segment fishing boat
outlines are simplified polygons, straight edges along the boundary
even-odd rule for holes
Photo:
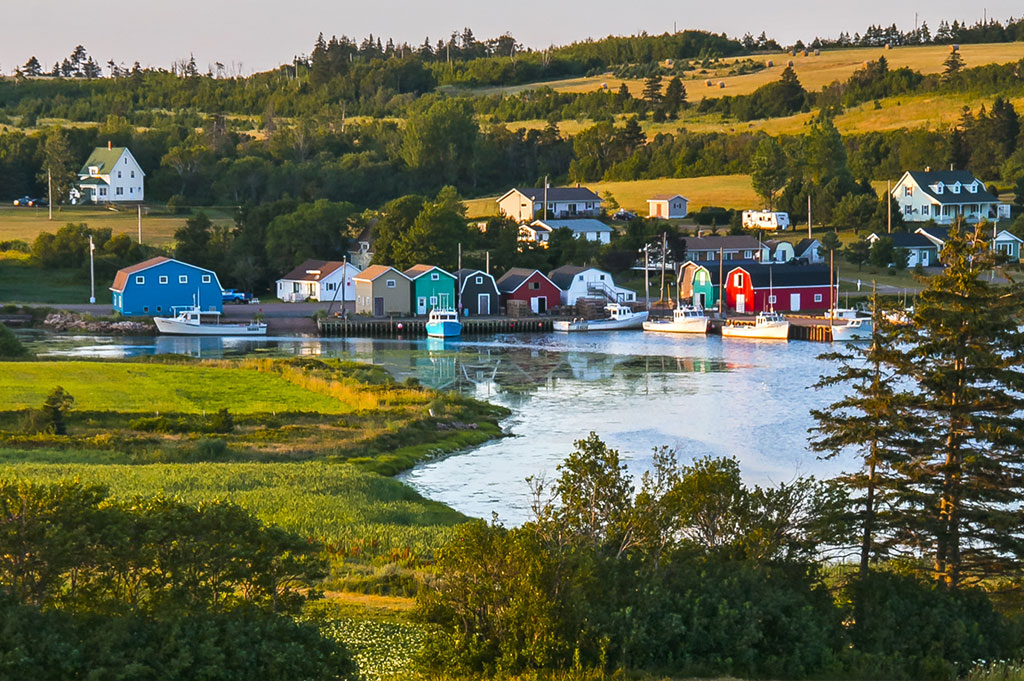
[[[790,323],[782,314],[772,311],[759,313],[756,317],[754,323],[731,320],[727,321],[722,327],[722,337],[757,339],[767,339],[788,340]]]
[[[834,342],[862,341],[871,339],[873,332],[873,321],[871,317],[855,309],[841,308],[830,311],[829,317],[832,330],[832,337]]]
[[[616,303],[611,303],[604,308],[610,314],[608,318],[596,320],[558,320],[553,323],[553,330],[566,332],[638,329],[643,328],[643,324],[648,318],[648,311],[634,312],[630,307]]]
[[[426,324],[426,330],[428,337],[437,338],[447,338],[460,336],[462,332],[462,325],[459,319],[457,311],[453,309],[445,309],[435,308],[430,311],[428,315],[428,320]]]
[[[265,336],[267,332],[267,327],[266,323],[256,321],[237,323],[220,323],[220,312],[214,311],[203,311],[198,305],[172,308],[175,313],[174,317],[155,317],[154,321],[159,332],[165,334],[199,336]],[[212,321],[203,322],[204,317]]]
[[[700,307],[681,306],[673,309],[673,316],[671,320],[654,320],[644,321],[642,327],[646,331],[676,333],[687,333],[706,334],[709,323],[709,319]]]

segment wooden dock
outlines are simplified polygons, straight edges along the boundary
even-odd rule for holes
[[[326,337],[415,338],[426,337],[426,318],[400,319],[396,318],[380,319],[361,318],[351,319],[328,319],[318,319],[319,335]],[[462,318],[464,336],[497,334],[502,333],[540,333],[553,331],[554,317],[526,317],[522,318]]]

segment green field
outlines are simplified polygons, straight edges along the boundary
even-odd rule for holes
[[[346,464],[300,463],[228,463],[165,464],[132,466],[116,465],[9,463],[4,465],[2,477],[46,481],[76,478],[84,483],[104,485],[117,498],[172,496],[192,505],[215,500],[227,500],[242,506],[265,522],[283,527],[328,544],[335,553],[352,553],[363,549],[385,554],[393,550],[409,549],[421,553],[428,552],[438,545],[453,525],[465,521],[465,517],[440,503],[427,500],[401,483]]]
[[[89,273],[73,269],[44,269],[32,263],[26,258],[10,258],[0,252],[0,303],[42,303],[65,304],[88,303],[90,294]],[[95,294],[97,303],[107,305],[111,304],[110,277],[97,277]]]
[[[138,217],[134,208],[126,208],[120,211],[113,211],[106,208],[93,206],[83,207],[69,206],[54,210],[53,221],[49,220],[47,208],[18,208],[5,204],[0,206],[0,241],[22,240],[30,243],[41,231],[55,232],[66,223],[85,223],[94,228],[110,228],[114,234],[126,233],[134,237],[138,235]],[[144,244],[162,246],[172,243],[174,232],[184,224],[190,215],[171,215],[157,212],[147,213],[150,208],[143,207],[142,238]],[[233,210],[229,208],[205,208],[203,209],[215,224],[233,224]]]
[[[225,408],[237,413],[284,411],[309,411],[337,414],[353,411],[355,405],[299,387],[278,376],[249,369],[233,369],[203,366],[72,361],[68,362],[0,362],[0,391],[3,395],[3,410],[16,410],[38,406],[55,386],[60,385],[75,397],[77,409],[92,411],[114,411],[124,413],[147,413],[154,412],[197,413]]]

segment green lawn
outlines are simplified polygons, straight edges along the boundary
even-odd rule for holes
[[[0,392],[3,410],[17,410],[38,406],[57,385],[61,386],[75,398],[75,409],[87,411],[109,411],[129,413],[198,413],[226,408],[235,413],[250,413],[280,411],[303,411],[337,414],[352,411],[354,406],[344,401],[299,387],[279,376],[250,369],[186,365],[72,361],[68,362],[0,362]]]
[[[72,269],[44,269],[25,259],[4,258],[0,253],[0,303],[47,303],[62,304],[89,303],[90,289],[88,272]],[[110,305],[111,295],[109,288],[113,278],[105,276],[97,276],[95,290],[97,303]]]

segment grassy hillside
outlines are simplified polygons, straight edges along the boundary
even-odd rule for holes
[[[610,191],[622,208],[644,215],[648,212],[647,199],[655,194],[678,193],[688,198],[691,213],[705,206],[717,206],[736,209],[746,209],[761,203],[751,185],[749,175],[725,175],[688,178],[667,178],[621,182],[606,182],[586,183],[587,187],[601,195]],[[467,212],[470,217],[480,218],[497,214],[496,196],[466,200]]]
[[[54,210],[53,221],[49,220],[47,208],[17,208],[6,203],[0,206],[0,241],[19,240],[30,242],[42,231],[55,232],[66,223],[85,223],[94,228],[110,228],[114,234],[126,233],[134,237],[138,234],[138,217],[134,208],[114,211],[101,207],[85,207],[69,206]],[[172,242],[174,232],[185,223],[190,215],[146,214],[144,207],[142,230],[144,243],[152,245],[167,245]],[[228,208],[203,209],[216,224],[233,224],[232,209]]]
[[[822,51],[820,56],[791,56],[787,53],[759,55],[752,59],[766,63],[772,60],[773,66],[754,73],[731,76],[725,75],[734,61],[751,57],[742,57],[722,60],[719,66],[690,72],[685,81],[690,101],[732,95],[749,94],[762,85],[777,80],[789,61],[793,61],[794,69],[804,87],[809,90],[816,90],[837,80],[845,80],[866,62],[884,55],[892,68],[907,67],[925,74],[938,73],[943,69],[942,63],[948,55],[949,47],[944,45],[898,47],[890,50],[882,48],[852,48]],[[509,93],[546,86],[565,92],[584,92],[598,90],[604,86],[616,91],[624,82],[634,96],[640,96],[643,89],[643,79],[615,79],[610,73],[592,77],[569,79],[502,88],[484,88],[473,91],[480,94]],[[961,45],[960,50],[967,67],[1006,63],[1024,58],[1024,42]],[[706,79],[712,79],[713,87],[705,86]]]

